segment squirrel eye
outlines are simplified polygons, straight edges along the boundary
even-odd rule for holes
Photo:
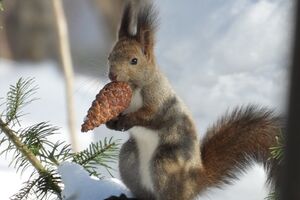
[[[133,58],[132,60],[131,58],[130,64],[135,65],[137,64],[138,60],[137,58]]]

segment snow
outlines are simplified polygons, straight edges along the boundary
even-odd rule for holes
[[[191,0],[188,4],[184,1],[176,1],[170,0],[160,1],[156,0],[157,6],[160,10],[160,28],[158,32],[156,52],[158,62],[179,95],[185,102],[193,114],[201,137],[205,132],[206,128],[229,108],[238,105],[252,103],[269,106],[280,112],[284,111],[287,82],[287,67],[289,63],[289,53],[292,19],[291,21],[293,1],[279,0],[246,0],[242,1],[230,0],[223,1],[219,0]],[[21,77],[34,77],[39,88],[36,95],[39,99],[25,109],[25,113],[30,113],[22,119],[21,123],[26,126],[43,121],[47,121],[56,126],[60,127],[60,134],[52,140],[63,140],[68,142],[66,112],[63,75],[57,66],[52,62],[32,63],[17,63],[0,59],[0,96],[5,96],[9,84],[13,84]],[[77,136],[80,143],[80,149],[85,148],[91,141],[113,136],[125,140],[128,135],[109,130],[102,126],[98,128],[92,133],[80,133],[80,125],[95,95],[108,80],[100,76],[96,78],[76,73],[75,82],[75,90],[76,116],[78,128]],[[225,199],[236,200],[262,200],[269,194],[264,184],[265,174],[260,166],[255,165],[251,170],[232,186],[227,186],[222,189],[212,189],[201,195],[201,200],[221,200]],[[101,195],[108,191],[110,184],[117,185],[120,190],[114,190],[110,193],[126,191],[120,183],[114,179],[102,181],[89,178],[80,166],[66,163],[60,167],[60,172],[64,177],[66,195],[78,194],[78,200],[95,198],[87,195]],[[9,160],[1,156],[0,161],[0,199],[6,200],[20,188],[22,182],[26,180],[26,172],[22,178],[13,170],[7,167]],[[114,175],[118,178],[119,174],[115,171]],[[83,180],[86,185],[81,184]],[[73,187],[78,189],[72,191]],[[77,171],[80,176],[76,175]]]
[[[95,200],[104,199],[109,197],[113,195],[118,196],[121,194],[125,194],[128,197],[132,197],[132,195],[126,187],[119,179],[113,178],[108,178],[99,180],[89,176],[89,172],[85,171],[83,167],[75,163],[65,162],[58,166],[58,171],[61,176],[63,182],[65,186],[62,192],[62,196],[64,200]]]

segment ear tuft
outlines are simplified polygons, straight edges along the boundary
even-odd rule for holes
[[[137,32],[136,36],[137,40],[138,41],[142,44],[143,50],[146,56],[150,58],[153,56],[155,38],[154,38],[156,30],[158,27],[158,13],[152,4],[147,4],[149,5],[145,5],[141,10],[140,8],[137,18]]]
[[[158,26],[158,22],[157,24],[158,18],[158,13],[154,6],[152,4],[148,4],[139,10],[138,16],[138,20],[137,25],[138,31],[141,30],[146,30],[150,31],[154,33],[156,30]]]
[[[123,37],[127,37],[131,36],[130,32],[129,28],[130,30],[130,26],[132,15],[132,8],[130,3],[128,3],[125,7],[125,9],[124,9],[121,22],[118,34],[118,37],[119,39]]]

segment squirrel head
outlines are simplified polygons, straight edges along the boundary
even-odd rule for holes
[[[156,26],[156,11],[155,13],[152,5],[148,5],[141,9],[139,11],[137,15],[136,34],[130,33],[130,27],[132,19],[132,8],[129,3],[125,8],[122,18],[120,28],[118,34],[118,40],[112,50],[108,57],[109,69],[109,78],[113,81],[121,81],[128,82],[138,87],[142,87],[150,83],[155,77],[156,71],[157,71],[155,63],[154,50],[154,37]]]

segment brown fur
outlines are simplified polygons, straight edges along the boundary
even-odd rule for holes
[[[269,181],[273,181],[275,174],[271,173],[275,170],[276,165],[274,160],[270,159],[270,148],[276,145],[276,138],[281,132],[281,120],[273,114],[273,112],[265,108],[259,108],[255,106],[246,106],[248,107],[237,108],[230,114],[225,115],[218,123],[209,129],[203,141],[201,146],[202,160],[206,173],[210,180],[211,184],[216,185],[224,183],[230,183],[231,180],[237,178],[237,173],[246,171],[253,161],[263,164],[267,171],[269,171]]]
[[[145,131],[131,133],[129,140],[121,147],[119,165],[122,180],[138,199],[175,200],[190,200],[209,187],[219,187],[230,182],[249,167],[253,161],[263,164],[269,173],[269,181],[274,180],[278,163],[270,159],[270,147],[276,145],[276,136],[280,134],[280,121],[270,110],[251,106],[238,108],[231,113],[226,115],[217,123],[208,130],[206,136],[201,144],[198,139],[196,129],[192,118],[182,102],[175,94],[167,80],[158,69],[153,52],[154,44],[154,36],[156,16],[152,6],[148,6],[141,10],[138,16],[136,34],[129,34],[128,29],[131,21],[130,7],[127,6],[124,13],[119,34],[119,38],[109,57],[110,71],[116,76],[116,80],[128,82],[135,92],[140,92],[142,104],[135,110],[121,116],[107,123],[108,127],[115,130],[131,130],[137,127]],[[143,162],[147,162],[153,187],[143,182],[142,176],[146,177]],[[146,148],[155,148],[149,160],[139,157]],[[134,64],[130,61],[134,58],[139,61]],[[147,138],[142,138],[145,133]],[[155,147],[150,147],[152,142]],[[156,145],[156,138],[159,144]]]

